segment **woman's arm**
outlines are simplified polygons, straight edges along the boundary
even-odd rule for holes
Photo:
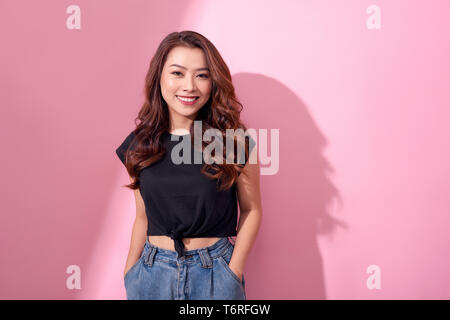
[[[136,205],[136,216],[132,232],[130,247],[128,255],[124,272],[124,276],[131,267],[136,263],[139,258],[141,254],[146,240],[147,232],[147,217],[145,211],[145,206],[139,189],[134,190]],[[132,178],[130,176],[130,181],[133,182]]]
[[[242,281],[242,276],[247,258],[255,240],[261,224],[262,218],[262,208],[260,192],[260,174],[259,161],[257,153],[257,147],[252,150],[257,163],[248,163],[246,164],[237,181],[237,194],[240,211],[239,223],[237,233],[234,250],[230,261],[229,266]]]

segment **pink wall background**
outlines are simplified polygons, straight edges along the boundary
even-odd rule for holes
[[[214,43],[230,67],[238,95],[245,107],[242,117],[249,127],[257,129],[279,129],[279,171],[273,175],[261,175],[264,220],[244,272],[248,299],[449,299],[449,181],[450,177],[449,126],[450,82],[448,1],[401,0],[291,1],[60,1],[11,1],[0,1],[0,78],[2,177],[0,211],[1,299],[124,299],[123,274],[135,211],[133,192],[120,186],[128,182],[127,172],[113,151],[134,126],[133,122],[143,100],[143,83],[148,64],[159,42],[168,32],[190,29],[202,33]],[[74,3],[81,8],[81,30],[66,28],[66,8]],[[81,267],[81,289],[69,289],[65,286],[70,264]],[[381,30],[367,29],[368,6],[377,5],[381,10]],[[378,266],[381,288],[368,289],[368,267]]]

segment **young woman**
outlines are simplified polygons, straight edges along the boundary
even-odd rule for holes
[[[172,32],[163,39],[150,63],[145,82],[145,101],[136,119],[140,122],[115,151],[126,167],[132,183],[126,186],[134,191],[136,202],[136,215],[129,252],[124,273],[124,283],[128,299],[246,299],[245,289],[244,266],[257,235],[262,217],[259,183],[259,163],[256,144],[239,119],[242,106],[236,98],[229,69],[213,44],[201,34],[192,31]],[[220,152],[210,150],[206,132],[211,131],[217,135],[210,140],[219,141]],[[237,225],[237,203],[240,210],[239,225]],[[235,148],[245,151],[235,156]],[[209,161],[205,161],[203,154],[210,154]],[[233,244],[229,238],[234,236],[236,240]],[[181,144],[193,149],[180,148]],[[231,137],[231,147],[226,143]],[[181,162],[176,157],[183,157]]]

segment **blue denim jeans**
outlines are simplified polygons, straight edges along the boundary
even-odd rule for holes
[[[192,250],[186,250],[184,257],[179,257],[176,251],[168,250],[158,247],[150,243],[146,236],[146,243],[139,259],[127,272],[124,278],[124,283],[128,300],[246,300],[244,274],[241,280],[228,266],[235,246],[225,236],[210,246]]]

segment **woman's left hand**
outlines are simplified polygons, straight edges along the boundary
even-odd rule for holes
[[[229,266],[229,267],[235,274],[240,280],[242,283],[242,273],[244,273],[240,270],[234,267],[234,265],[230,263]]]

